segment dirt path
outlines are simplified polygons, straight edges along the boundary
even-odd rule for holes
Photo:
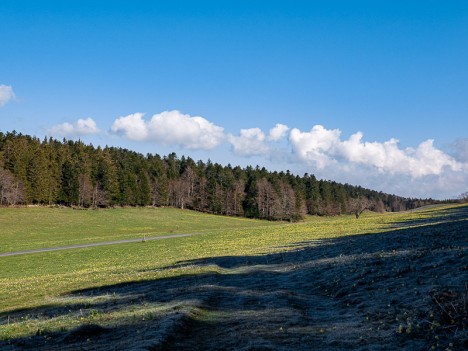
[[[37,249],[20,251],[12,252],[0,253],[0,257],[5,257],[10,256],[30,254],[65,250],[83,248],[94,247],[99,246],[120,244],[137,242],[157,240],[186,237],[191,236],[198,233],[192,233],[190,234],[177,234],[169,235],[154,237],[141,238],[121,240],[94,243],[86,244],[81,244],[48,248]]]

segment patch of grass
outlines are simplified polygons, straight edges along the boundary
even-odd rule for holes
[[[261,226],[270,226],[276,223],[233,217],[227,217],[204,214],[193,211],[168,208],[122,208],[78,211],[68,208],[51,208],[41,207],[19,208],[0,208],[0,253],[33,249],[81,244],[148,237],[154,237],[169,234],[211,232],[220,230]]]
[[[80,299],[67,295],[74,291],[116,284],[179,277],[186,275],[195,276],[208,273],[229,273],[217,265],[178,264],[204,259],[227,256],[243,257],[284,252],[297,249],[313,241],[350,235],[379,233],[390,229],[398,230],[402,224],[423,226],[428,220],[439,221],[444,219],[444,212],[456,207],[445,206],[439,208],[413,212],[385,214],[365,213],[357,220],[352,216],[326,217],[309,217],[301,223],[276,223],[215,216],[172,209],[121,209],[97,211],[75,211],[68,209],[0,209],[0,219],[2,226],[0,237],[2,252],[28,248],[60,246],[73,242],[113,240],[141,235],[142,230],[150,235],[167,234],[167,230],[180,222],[179,232],[204,232],[195,236],[154,241],[5,257],[0,257],[0,340],[35,334],[37,330],[50,331],[59,331],[92,322],[108,326],[125,321],[133,315],[142,318],[157,315],[158,311],[167,307],[141,302],[135,307],[125,303],[126,308],[104,313],[97,307],[100,301],[90,297]],[[77,317],[76,312],[62,313],[58,317],[40,315],[40,309],[49,306],[64,308],[71,305],[82,305],[83,315]],[[25,318],[21,309],[38,309],[38,315]],[[26,236],[13,244],[7,243],[22,233]],[[106,297],[119,305],[119,296]]]

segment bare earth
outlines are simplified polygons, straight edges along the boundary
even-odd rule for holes
[[[194,262],[180,262],[180,265],[217,265],[225,269],[225,274],[210,274],[111,286],[91,290],[74,292],[76,296],[119,295],[118,302],[110,300],[91,307],[104,313],[120,308],[124,304],[138,306],[147,303],[173,304],[173,308],[165,313],[113,327],[86,325],[72,331],[31,337],[0,344],[0,350],[269,350],[462,350],[468,348],[468,320],[467,311],[468,257],[467,253],[468,207],[451,210],[450,217],[442,217],[420,223],[403,223],[385,233],[354,236],[330,240],[299,243],[295,250],[282,254],[255,256],[213,258]],[[17,311],[16,315],[55,316],[85,309],[78,304],[64,308],[46,307],[39,310]],[[416,228],[410,226],[424,224]]]

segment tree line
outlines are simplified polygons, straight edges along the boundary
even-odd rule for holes
[[[356,186],[318,179],[313,174],[294,175],[289,172],[272,172],[260,167],[225,166],[209,161],[195,161],[189,157],[179,157],[174,153],[162,157],[157,154],[142,154],[122,148],[87,145],[81,141],[65,140],[59,141],[52,138],[38,138],[13,132],[0,133],[0,204],[5,206],[30,204],[75,206],[87,208],[118,206],[170,206],[217,214],[274,220],[298,220],[306,214],[319,215],[337,215],[345,213],[356,213],[356,218],[365,208],[377,211],[401,211],[433,203],[431,199],[410,199],[371,190]]]

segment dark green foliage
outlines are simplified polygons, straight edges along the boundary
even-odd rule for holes
[[[252,167],[247,167],[246,171],[247,175],[247,181],[245,189],[245,197],[243,203],[243,209],[246,217],[251,218],[259,218],[259,211],[258,206],[256,201],[257,193],[257,187],[255,174]]]
[[[77,205],[79,201],[79,186],[77,169],[73,163],[69,160],[67,160],[62,164],[61,181],[61,189],[60,193],[59,202],[63,204],[68,206]]]
[[[300,220],[305,214],[320,215],[336,215],[352,212],[353,199],[368,199],[370,209],[377,211],[401,211],[435,202],[431,200],[409,199],[370,190],[357,186],[316,179],[314,175],[306,174],[302,177],[287,172],[270,172],[264,168],[222,166],[209,160],[205,163],[183,156],[179,159],[175,152],[164,157],[150,154],[144,155],[125,149],[109,147],[102,148],[84,144],[80,141],[46,139],[42,140],[13,132],[4,134],[0,132],[0,170],[4,180],[0,184],[0,204],[62,204],[68,206],[95,207],[122,206],[172,206],[219,214],[276,220]]]

